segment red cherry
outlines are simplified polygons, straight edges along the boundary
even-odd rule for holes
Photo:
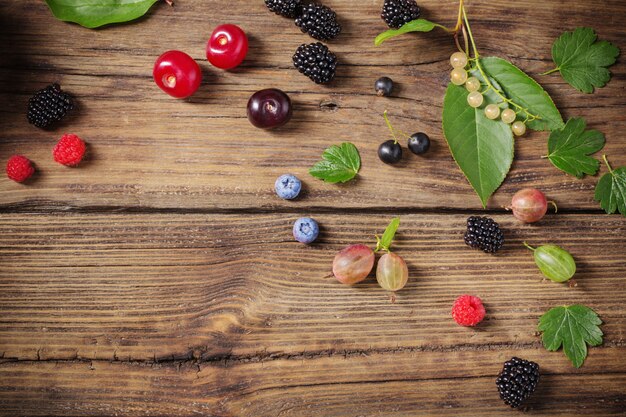
[[[166,93],[176,98],[186,98],[195,93],[201,84],[202,74],[200,67],[194,59],[184,52],[173,50],[164,53],[156,60],[153,72],[154,81]]]
[[[244,31],[236,25],[228,24],[217,26],[213,32],[208,42],[206,52],[208,61],[216,67],[223,69],[231,69],[236,67],[242,63],[246,56],[248,49],[248,40]]]

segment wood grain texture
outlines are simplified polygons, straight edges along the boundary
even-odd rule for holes
[[[541,385],[525,411],[538,416],[626,416],[626,314],[626,218],[602,214],[592,195],[597,177],[580,181],[561,173],[545,160],[547,133],[534,133],[516,141],[516,161],[507,180],[487,210],[505,229],[506,247],[495,257],[471,250],[462,243],[466,217],[480,212],[479,201],[453,162],[441,133],[441,106],[454,42],[441,33],[406,36],[375,49],[372,38],[385,27],[378,17],[381,0],[323,0],[337,11],[345,30],[331,46],[343,63],[336,79],[330,86],[315,86],[290,66],[291,55],[299,44],[311,41],[289,22],[266,11],[262,1],[177,0],[175,8],[156,5],[147,17],[132,24],[92,31],[54,20],[43,1],[0,1],[0,161],[20,152],[35,161],[39,174],[25,186],[0,178],[0,416],[209,416],[214,417],[257,416],[506,416],[512,413],[499,399],[493,382],[504,361],[515,355],[539,362],[542,369]],[[616,0],[575,1],[469,1],[468,9],[482,54],[506,57],[534,76],[551,68],[550,45],[561,32],[580,26],[593,26],[602,37],[626,51],[626,3]],[[403,221],[394,248],[407,261],[412,279],[393,304],[372,278],[348,288],[327,277],[334,254],[349,243],[370,243],[398,213]],[[626,68],[620,60],[608,86],[591,96],[580,94],[557,77],[538,77],[566,118],[581,116],[607,136],[606,152],[616,166],[623,165],[626,142]],[[604,344],[591,350],[583,368],[574,369],[562,352],[546,352],[536,331],[538,317],[554,305],[582,303],[596,310],[603,320]],[[158,91],[150,74],[157,55],[168,49],[185,50],[199,61],[206,79],[193,99],[178,102]],[[55,80],[78,98],[79,110],[54,131],[37,130],[25,122],[25,106],[32,93]],[[204,58],[204,44],[214,26],[225,21],[240,24],[250,36],[251,51],[243,66],[229,73],[213,69]],[[364,166],[356,182],[341,186],[325,185],[306,174],[326,146],[349,139],[360,148]],[[287,127],[271,133],[251,128],[244,109],[253,91],[276,86],[288,92],[295,103],[294,119]],[[380,114],[387,108],[398,129],[428,132],[435,143],[426,158],[409,155],[400,167],[387,167],[376,158],[377,145],[388,136]],[[559,244],[573,253],[578,265],[575,287],[543,280],[523,242]],[[543,189],[562,209],[536,225],[522,225],[502,210],[513,192],[528,185]],[[89,157],[79,168],[67,169],[51,161],[51,148],[64,131],[79,134],[89,142]],[[463,292],[482,296],[489,315],[477,329],[459,328],[449,316],[452,301]],[[287,172],[298,174],[305,182],[304,197],[291,203],[277,199],[272,191],[276,176]],[[298,245],[291,237],[292,221],[306,214],[315,217],[323,227],[319,242],[311,246]],[[425,17],[452,24],[456,1],[422,0]],[[377,98],[372,83],[383,74],[392,77],[400,87],[393,99]]]
[[[212,415],[460,415],[463,408],[473,415],[500,415],[504,411],[492,382],[502,362],[513,354],[537,361],[546,369],[546,387],[529,407],[537,415],[568,415],[575,411],[590,415],[612,415],[624,410],[624,392],[618,388],[626,379],[625,344],[626,318],[623,313],[626,221],[616,216],[601,216],[589,223],[586,215],[549,216],[538,226],[521,226],[509,215],[495,217],[506,231],[507,248],[496,257],[471,250],[462,243],[465,215],[404,215],[395,249],[410,265],[411,281],[393,304],[372,278],[352,288],[325,278],[335,252],[349,242],[365,242],[385,227],[385,215],[314,215],[324,227],[320,242],[308,248],[290,239],[291,214],[254,215],[144,214],[6,214],[0,227],[0,351],[2,355],[0,401],[3,410],[25,409],[25,415]],[[553,305],[583,303],[595,309],[604,320],[605,345],[592,349],[584,367],[576,371],[562,353],[546,353],[535,330],[539,316]],[[571,251],[579,263],[576,288],[543,281],[522,241],[559,243]],[[461,293],[479,294],[486,301],[488,319],[475,330],[458,327],[450,318],[450,304]],[[43,406],[32,398],[48,398]]]
[[[448,58],[455,48],[449,36],[437,32],[394,40],[377,49],[372,38],[385,27],[379,16],[380,1],[327,0],[327,4],[337,10],[345,31],[331,46],[342,62],[336,81],[329,86],[316,86],[291,67],[291,55],[298,45],[311,40],[288,21],[267,12],[262,1],[180,1],[175,8],[155,7],[150,16],[134,24],[92,31],[54,20],[43,2],[8,0],[0,5],[1,22],[0,108],[3,113],[0,160],[15,152],[25,153],[37,163],[40,178],[27,187],[3,179],[0,183],[0,206],[11,208],[144,207],[210,209],[246,208],[327,207],[479,208],[480,203],[451,157],[441,133],[441,107],[449,70]],[[626,14],[626,4],[620,1],[568,2],[565,14],[562,1],[472,2],[467,5],[482,54],[507,57],[533,76],[552,67],[549,49],[560,32],[582,25],[595,26],[601,36],[626,51],[626,40],[620,19]],[[600,209],[593,199],[594,177],[579,181],[560,172],[545,160],[547,133],[535,133],[516,141],[517,158],[509,178],[489,206],[496,209],[507,203],[512,193],[523,186],[539,186],[564,209]],[[608,87],[591,96],[579,93],[556,76],[539,78],[566,117],[584,116],[591,128],[600,128],[607,136],[606,151],[618,166],[624,163],[626,66],[619,64],[611,68],[614,75]],[[155,58],[167,49],[185,50],[200,62],[206,76],[200,91],[189,101],[177,101],[160,92],[150,77]],[[24,111],[29,95],[51,81],[58,81],[79,99],[80,110],[62,126],[51,132],[42,132],[25,123]],[[220,71],[207,64],[203,48],[213,26],[224,21],[237,21],[251,36],[251,52],[243,67],[231,72]],[[356,184],[340,187],[323,184],[306,174],[328,145],[347,140],[354,142],[363,153],[363,170]],[[295,104],[294,120],[281,131],[265,132],[254,128],[246,121],[246,101],[255,90],[276,86],[290,93]],[[389,135],[381,116],[387,108],[397,127],[410,132],[423,130],[431,135],[435,146],[426,158],[409,155],[402,167],[390,167],[380,163],[375,149]],[[76,132],[90,143],[91,160],[85,167],[68,172],[50,159],[50,149],[64,131]],[[271,188],[276,177],[290,170],[306,180],[307,198],[291,204],[275,199]],[[449,24],[455,19],[456,1],[420,1],[426,17]],[[392,77],[400,87],[396,98],[376,98],[372,83],[383,74]]]

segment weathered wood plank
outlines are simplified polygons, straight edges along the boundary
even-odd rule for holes
[[[447,60],[454,47],[446,35],[435,33],[396,40],[377,50],[372,44],[373,36],[385,27],[378,17],[380,2],[327,1],[341,16],[346,30],[332,46],[344,64],[336,82],[329,87],[315,86],[290,67],[290,56],[299,44],[310,40],[290,23],[267,12],[261,2],[181,2],[174,8],[156,7],[150,17],[134,24],[93,31],[55,21],[41,1],[4,1],[0,6],[2,44],[0,52],[5,59],[0,65],[0,108],[3,114],[0,160],[20,151],[35,160],[40,174],[30,186],[18,185],[4,178],[0,183],[0,207],[35,209],[104,206],[221,209],[235,208],[336,207],[479,208],[479,201],[452,160],[441,133],[441,103],[449,69]],[[561,2],[473,2],[468,6],[483,53],[508,57],[533,75],[550,68],[550,46],[560,31],[583,25],[596,26],[601,35],[626,51],[626,38],[617,17],[626,14],[626,5],[621,1],[571,2],[563,14]],[[540,156],[546,154],[546,133],[536,133],[517,141],[517,159],[508,180],[489,206],[495,209],[506,204],[514,191],[525,186],[540,187],[564,209],[599,209],[593,198],[594,177],[581,181],[563,174]],[[540,78],[566,117],[584,116],[592,127],[604,131],[608,140],[605,150],[620,166],[625,144],[626,66],[619,64],[613,67],[614,77],[608,87],[591,96],[578,93],[557,77]],[[201,91],[188,102],[176,101],[161,93],[150,79],[153,61],[162,51],[173,48],[185,50],[200,61],[207,75]],[[42,132],[26,124],[23,110],[31,93],[51,81],[59,81],[79,98],[81,109],[76,116],[53,132]],[[243,68],[225,73],[210,67],[203,55],[204,43],[214,25],[224,21],[237,21],[251,34],[252,51]],[[253,91],[272,85],[291,93],[296,109],[293,123],[279,132],[265,132],[252,128],[245,118],[245,104]],[[363,169],[358,182],[345,186],[326,185],[308,176],[307,170],[330,144],[346,140],[356,142],[363,157]],[[378,160],[375,149],[389,135],[380,115],[388,108],[398,127],[408,131],[424,130],[435,140],[432,152],[425,159],[410,155],[402,167],[387,167]],[[64,131],[76,132],[90,142],[91,160],[81,168],[69,171],[52,162],[49,150]],[[296,173],[307,182],[307,196],[296,203],[279,201],[271,191],[276,176],[288,171]],[[420,1],[428,18],[451,23],[455,14],[455,1],[433,1]],[[389,75],[401,85],[398,99],[379,99],[372,92],[373,81],[381,75]]]
[[[624,354],[624,347],[610,348],[598,348],[582,369],[576,370],[558,359],[558,354],[548,354],[537,349],[467,350],[398,352],[276,358],[253,361],[138,363],[96,361],[92,362],[0,362],[0,415],[134,416],[143,415],[175,415],[184,417],[198,414],[216,416],[337,416],[342,415],[445,416],[505,416],[511,412],[499,399],[494,382],[503,362],[515,354],[541,363],[542,375],[538,389],[526,407],[533,415],[570,416],[574,414],[597,416],[620,415],[624,412],[626,399],[622,388],[626,382],[625,364],[614,359]]]
[[[535,332],[538,317],[554,305],[582,303],[594,308],[603,317],[607,344],[623,344],[626,320],[622,307],[626,292],[624,269],[626,265],[625,220],[617,216],[590,217],[581,215],[550,215],[538,226],[522,226],[510,215],[495,216],[505,230],[507,243],[501,254],[494,257],[467,248],[463,242],[465,215],[404,215],[395,250],[409,263],[411,280],[394,305],[372,278],[357,287],[345,287],[326,277],[335,252],[347,244],[373,241],[373,235],[384,230],[388,215],[315,215],[324,229],[320,242],[308,248],[291,240],[291,223],[297,216],[289,214],[247,215],[182,215],[114,214],[20,215],[4,215],[0,227],[0,349],[6,359],[71,359],[136,360],[206,358],[234,355],[300,354],[304,352],[408,348],[445,350],[457,345],[482,346],[538,347],[540,342]],[[542,281],[529,251],[522,246],[523,239],[535,244],[553,242],[569,249],[578,261],[577,288]],[[483,297],[490,315],[476,332],[455,325],[448,312],[454,299],[465,292]]]

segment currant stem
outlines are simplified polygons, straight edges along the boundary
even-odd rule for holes
[[[396,132],[395,130],[392,126],[388,118],[387,113],[388,113],[386,109],[383,114],[384,119],[391,133],[394,140],[394,143],[398,144],[398,140],[396,136]]]
[[[516,103],[512,100],[504,96],[502,92],[493,86],[480,63],[480,56],[477,49],[469,23],[465,9],[462,6],[462,13],[464,21],[464,31],[466,27],[468,37],[474,52],[474,59],[476,63],[476,67],[479,71],[485,82],[488,88],[492,88],[495,93],[504,101],[522,111],[526,114],[526,122],[542,118],[540,116],[532,114],[525,108]]]
[[[608,160],[606,155],[604,153],[603,158],[603,159],[609,171],[609,173],[613,175],[614,173],[614,172]]]
[[[523,242],[524,246],[533,251],[537,250],[528,244],[526,243],[528,242]]]

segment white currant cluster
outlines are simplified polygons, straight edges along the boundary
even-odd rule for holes
[[[464,85],[469,93],[467,100],[469,105],[474,108],[478,108],[482,106],[484,102],[484,95],[480,92],[481,84],[479,79],[473,76],[469,77],[466,68],[469,61],[467,55],[462,52],[455,52],[450,58],[450,62],[453,68],[450,75],[452,83],[459,86]],[[515,111],[509,108],[503,110],[496,104],[488,104],[484,109],[485,115],[488,119],[495,120],[500,117],[503,122],[511,125],[511,129],[516,136],[523,136],[526,132],[526,126],[524,122],[520,121],[516,121],[517,115]]]

